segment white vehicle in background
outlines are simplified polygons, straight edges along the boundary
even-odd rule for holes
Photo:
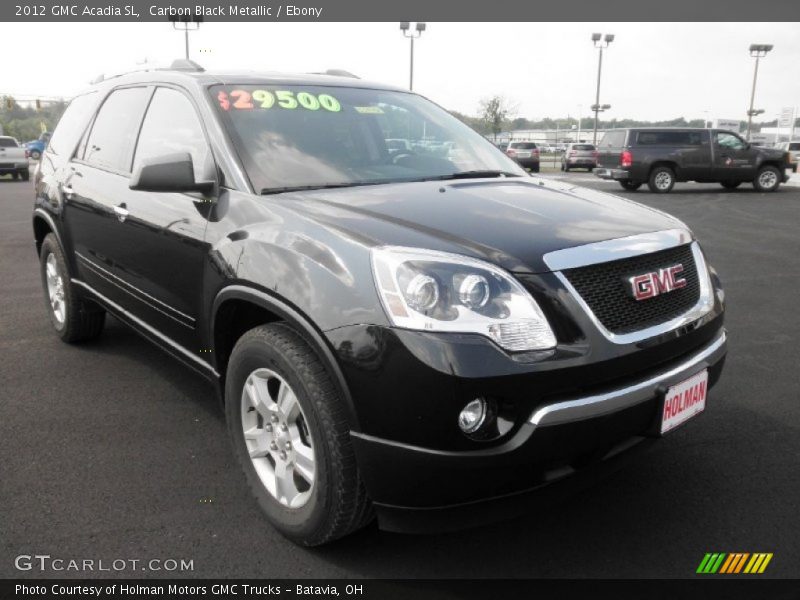
[[[13,178],[20,178],[25,181],[29,180],[30,176],[27,150],[19,145],[18,141],[15,138],[7,136],[0,136],[0,176],[4,175],[11,174]]]
[[[785,151],[789,154],[789,162],[792,172],[797,173],[798,165],[800,162],[800,139],[787,142],[783,142],[776,145],[776,148]]]

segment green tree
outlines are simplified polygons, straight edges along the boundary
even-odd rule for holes
[[[515,107],[510,106],[508,102],[503,96],[496,95],[481,100],[479,104],[479,115],[489,131],[493,134],[494,138],[508,125],[509,121],[514,115],[516,111]]]

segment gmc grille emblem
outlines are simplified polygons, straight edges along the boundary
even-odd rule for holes
[[[687,286],[687,281],[678,275],[685,269],[681,263],[675,265],[650,272],[633,276],[628,279],[632,294],[635,300],[640,301],[655,297]]]

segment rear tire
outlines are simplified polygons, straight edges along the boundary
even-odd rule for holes
[[[622,188],[628,191],[637,191],[642,184],[641,182],[635,182],[628,180],[619,180],[619,184],[620,184]]]
[[[540,171],[540,165],[537,163],[531,168],[531,172],[535,173],[539,173]]]
[[[673,170],[666,166],[658,166],[651,171],[648,182],[648,186],[651,192],[661,194],[669,193],[675,185],[675,174]]]
[[[720,182],[723,188],[728,189],[736,189],[742,183],[740,182],[724,181],[726,182]]]
[[[759,192],[773,192],[777,190],[781,182],[781,172],[775,167],[768,165],[760,168],[753,182],[753,187]]]
[[[24,181],[29,181],[30,178],[30,174],[28,169],[23,169],[18,172],[18,176]]]
[[[306,546],[320,545],[344,536],[368,524],[374,515],[357,467],[351,440],[346,405],[331,376],[315,352],[295,330],[282,322],[258,326],[244,334],[235,345],[228,364],[225,397],[226,417],[236,456],[245,473],[250,488],[266,517],[279,532],[296,543]]]
[[[81,297],[76,287],[70,280],[65,258],[55,235],[51,233],[44,238],[40,253],[40,268],[45,295],[45,300],[51,323],[61,339],[69,343],[84,341],[97,337],[103,329],[106,312],[95,303]]]

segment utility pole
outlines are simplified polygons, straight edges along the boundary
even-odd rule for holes
[[[422,23],[420,22],[416,23],[415,30],[411,31],[410,22],[400,22],[400,28],[404,36],[410,39],[410,63],[409,86],[409,90],[413,90],[414,62],[414,43],[415,39],[421,37],[422,33],[426,30],[426,23]]]
[[[764,57],[773,49],[773,45],[769,44],[753,44],[749,47],[750,56],[755,58],[754,74],[751,92],[750,105],[748,112],[748,121],[746,138],[749,142],[751,138],[752,117],[764,113],[764,109],[754,109],[754,101],[757,79],[760,58]]]
[[[185,35],[185,56],[186,60],[189,60],[189,32],[199,30],[200,25],[203,21],[203,16],[175,16],[168,19],[172,22],[174,30],[183,31]]]
[[[602,33],[593,33],[591,38],[595,47],[599,49],[598,70],[597,74],[596,97],[593,107],[595,114],[594,123],[593,142],[596,146],[597,140],[597,134],[599,114],[603,109],[600,104],[600,90],[602,66],[603,54],[603,50],[609,46],[615,39],[615,35],[611,34],[607,34],[603,37]],[[611,105],[603,105],[609,108]]]

